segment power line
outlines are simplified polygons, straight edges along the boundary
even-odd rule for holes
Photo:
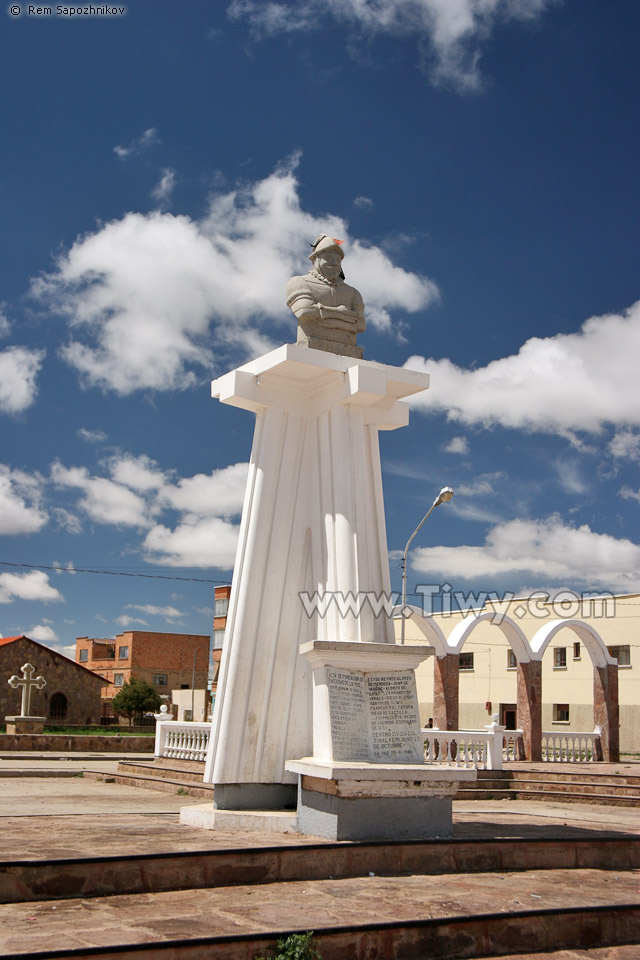
[[[132,577],[194,582],[218,584],[228,584],[228,578],[224,580],[217,580],[205,578],[185,577],[154,574],[148,574],[111,570],[56,566],[52,565],[19,563],[0,561],[0,565],[17,568],[23,568],[39,570],[50,570],[60,573],[83,573],[103,575]]]

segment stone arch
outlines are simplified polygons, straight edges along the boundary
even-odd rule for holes
[[[59,691],[52,694],[49,701],[49,719],[63,720],[67,715],[68,701],[64,693]]]
[[[458,623],[451,633],[447,642],[452,652],[459,653],[471,633],[481,622],[488,621],[499,628],[509,643],[515,655],[518,662],[527,662],[532,659],[530,645],[524,633],[518,624],[506,615],[498,614],[494,611],[485,611],[478,614],[470,614]]]
[[[570,629],[581,641],[589,653],[593,666],[593,702],[594,728],[599,729],[602,754],[602,759],[609,762],[619,762],[619,708],[618,665],[616,660],[610,655],[604,642],[597,630],[590,623],[574,618],[563,620],[556,620],[546,624],[537,631],[531,642],[532,655],[541,663],[543,654],[556,634],[564,628]]]
[[[611,657],[602,638],[592,625],[587,622],[577,619],[559,619],[546,624],[537,631],[530,642],[531,655],[536,659],[541,659],[551,640],[561,629],[568,628],[576,634],[588,651],[594,667],[602,667],[616,663],[615,659]]]

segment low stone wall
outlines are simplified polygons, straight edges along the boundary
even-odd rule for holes
[[[148,752],[153,754],[155,741],[154,736],[116,736],[49,734],[26,734],[18,735],[0,734],[0,751],[45,751],[68,752]]]

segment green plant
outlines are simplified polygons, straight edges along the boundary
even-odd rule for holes
[[[177,790],[177,795],[185,795],[187,794],[187,790],[185,788],[181,787],[180,786]]]
[[[126,681],[112,701],[112,708],[119,715],[123,714],[128,717],[130,726],[132,725],[134,716],[140,716],[145,712],[158,710],[162,702],[154,686],[143,680],[132,677]]]
[[[270,960],[322,960],[321,956],[315,949],[316,943],[313,932],[309,932],[302,934],[291,934],[278,940],[275,948],[277,952],[273,956]],[[262,957],[257,957],[253,960],[268,960],[268,958]]]

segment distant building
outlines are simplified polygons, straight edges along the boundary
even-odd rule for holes
[[[197,635],[140,631],[125,631],[114,639],[76,638],[76,663],[88,667],[109,682],[103,691],[103,716],[112,717],[111,700],[130,677],[147,681],[155,687],[160,695],[170,699],[172,689],[191,689],[195,673],[195,688],[207,688],[210,640],[209,635]]]
[[[477,608],[477,613],[491,613],[491,618],[479,623],[469,635],[455,660],[457,669],[449,678],[459,700],[459,729],[482,729],[496,713],[500,722],[512,730],[519,726],[517,712],[517,656],[500,627],[501,618],[510,616],[531,642],[539,629],[557,620],[578,621],[593,627],[618,665],[620,748],[623,752],[637,754],[640,750],[640,595],[585,594],[583,598],[566,591],[554,600],[534,594],[501,602],[488,600]],[[591,658],[584,642],[567,625],[554,635],[542,658],[542,730],[557,733],[588,732],[594,729],[594,672]],[[423,725],[435,716],[434,657],[430,657],[417,670],[418,697]],[[431,618],[447,638],[464,617],[462,612],[436,613]],[[406,642],[429,642],[410,618],[406,623]],[[395,624],[398,635],[401,623],[398,619]]]
[[[32,689],[30,710],[32,714],[47,717],[48,722],[62,724],[99,724],[101,716],[101,691],[106,685],[105,680],[89,668],[87,664],[79,664],[51,649],[25,636],[0,638],[0,722],[4,722],[4,716],[20,715],[22,695],[21,688],[12,689],[7,680],[13,675],[20,676],[21,666],[30,662],[47,683],[43,689]]]
[[[214,605],[213,638],[211,661],[211,690],[213,702],[215,701],[225,632],[227,619],[231,586],[225,585],[216,587],[214,591]]]

